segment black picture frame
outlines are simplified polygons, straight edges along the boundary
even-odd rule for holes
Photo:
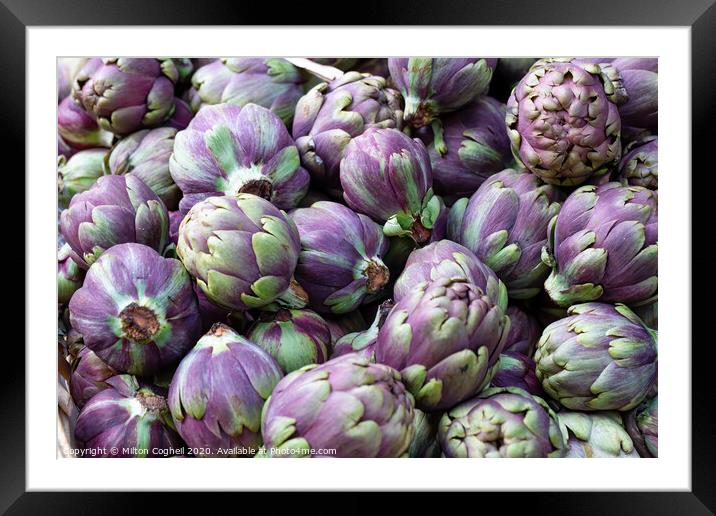
[[[33,178],[17,173],[25,168],[25,103],[32,101],[25,96],[26,26],[100,25],[277,25],[297,23],[343,25],[540,25],[691,26],[692,114],[693,169],[703,173],[691,177],[710,182],[713,168],[712,133],[714,106],[713,82],[716,75],[716,7],[711,0],[652,1],[602,0],[595,2],[580,0],[545,0],[538,2],[511,0],[480,2],[461,0],[448,3],[411,0],[394,0],[388,3],[365,0],[348,8],[333,21],[327,15],[338,12],[315,3],[275,4],[264,2],[224,2],[212,0],[163,2],[151,0],[0,0],[0,97],[2,120],[0,131],[4,159],[14,165],[5,169],[5,200],[25,199],[31,210]],[[694,330],[692,353],[692,488],[691,492],[549,493],[509,494],[506,501],[514,510],[524,503],[532,513],[570,514],[713,514],[716,509],[716,492],[714,488],[716,448],[712,383],[714,356],[712,339],[701,340]],[[68,492],[62,493],[25,492],[25,367],[25,352],[16,333],[5,330],[0,379],[0,406],[3,416],[0,426],[0,511],[12,514],[101,514],[126,513],[142,507],[145,494]],[[5,223],[7,233],[16,232],[10,264],[16,270],[20,253],[24,259],[26,232],[16,219]],[[177,501],[187,510],[187,493],[161,494],[163,510],[168,513]],[[343,507],[370,507],[363,495],[355,493],[344,497]],[[698,303],[693,299],[693,321],[707,320],[710,303]],[[22,287],[16,283],[14,293],[5,293],[12,305],[24,311]],[[708,270],[707,253],[692,256],[692,270]],[[292,507],[316,503],[309,496],[295,493],[289,502]],[[279,511],[281,504],[272,497],[271,512]],[[709,187],[694,189],[694,194],[708,195]],[[423,495],[411,495],[412,502],[423,503]],[[25,324],[31,324],[32,313],[24,312]],[[701,234],[713,235],[713,229],[706,227]],[[248,506],[261,501],[254,497]],[[450,503],[464,503],[456,497]],[[220,499],[211,504],[218,509]],[[694,226],[700,220],[693,214]],[[692,281],[685,274],[682,281]]]

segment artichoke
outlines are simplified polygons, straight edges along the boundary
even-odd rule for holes
[[[625,415],[625,425],[626,429],[634,443],[634,445],[640,456],[645,458],[658,457],[658,397],[654,397],[641,403],[631,411]]]
[[[487,92],[493,70],[497,63],[497,59],[489,58],[433,58],[417,57],[415,58],[388,58],[388,65],[393,82],[405,98],[404,119],[416,128],[428,125],[436,119],[439,115],[457,110]]]
[[[658,190],[658,136],[651,136],[646,138],[633,142],[625,148],[625,154],[620,163],[618,171],[619,179],[624,185],[639,186],[654,190]]]
[[[255,194],[268,200],[281,209],[294,208],[306,193],[310,179],[308,172],[300,166],[300,160],[297,148],[281,120],[269,110],[254,104],[241,107],[229,104],[204,107],[190,123],[187,129],[179,132],[175,137],[174,150],[169,162],[171,176],[183,193],[180,209],[185,213],[196,203],[209,197],[222,195],[233,196],[243,193]]]
[[[505,130],[505,106],[491,97],[480,97],[474,102],[462,109],[443,118],[442,122],[444,130],[443,141],[434,141],[428,148],[433,174],[434,188],[436,193],[456,197],[471,196],[484,181],[494,174],[503,170],[512,164],[513,160],[509,139]]]
[[[545,288],[554,302],[565,307],[585,301],[621,302],[629,304],[643,304],[657,298],[658,282],[658,250],[657,193],[640,187],[626,187],[613,182],[600,186],[586,185],[573,192],[564,203],[555,223],[549,226],[549,249],[542,259],[554,269],[545,283]]]
[[[519,388],[489,388],[477,396],[453,408],[444,414],[439,424],[439,439],[444,457],[497,458],[510,457],[527,458],[540,457],[552,458],[565,456],[567,448],[567,431],[557,416],[541,397],[534,396]]]
[[[473,251],[478,258],[495,271],[506,286],[510,297],[521,299],[533,297],[539,293],[550,269],[541,259],[542,247],[547,243],[547,230],[551,221],[560,212],[559,191],[553,186],[543,184],[534,174],[508,169],[490,177],[469,199],[462,199],[455,203],[451,209],[448,225],[449,237]]]
[[[515,158],[532,172],[548,183],[567,185],[578,185],[594,174],[600,175],[617,162],[621,156],[620,123],[615,87],[598,64],[576,63],[566,59],[545,59],[537,62],[515,88],[507,103],[506,122]]]
[[[184,218],[180,226],[177,253],[186,268],[197,280],[199,286],[211,302],[229,310],[245,310],[264,307],[276,301],[279,297],[299,308],[305,303],[306,297],[292,280],[300,249],[300,241],[297,229],[288,216],[266,200],[251,194],[239,194],[235,197],[212,197],[195,205]]]
[[[389,242],[384,236],[381,227],[365,215],[359,214],[338,203],[325,201],[315,203],[309,208],[300,208],[289,214],[299,230],[301,249],[295,274],[297,280],[308,294],[312,308],[319,312],[338,314],[350,312],[358,308],[368,296],[381,292],[389,281],[389,271],[382,259],[388,250]]]
[[[182,360],[174,375],[169,390],[168,404],[178,432],[191,448],[199,448],[201,455],[235,457],[254,455],[262,443],[260,429],[262,407],[283,375],[276,361],[261,348],[243,338],[226,325],[216,324]]]
[[[61,233],[72,249],[72,257],[78,265],[87,269],[104,252],[117,244],[134,242],[146,245],[159,252],[163,252],[168,240],[168,214],[165,206],[158,196],[136,176],[102,176],[86,191],[73,196],[68,209],[64,210],[60,217]]]
[[[71,298],[69,305],[71,325],[83,335],[85,344],[101,359],[117,371],[144,376],[152,374],[161,368],[176,362],[196,343],[201,327],[201,323],[197,302],[189,275],[178,260],[162,258],[154,249],[138,244],[129,243],[118,245],[107,251],[90,267],[82,287]]]
[[[339,167],[345,148],[351,139],[361,134],[368,128],[402,128],[402,113],[399,93],[387,87],[385,78],[354,72],[349,72],[329,83],[319,83],[298,101],[292,132],[301,155],[301,160],[313,178],[325,188],[336,190],[340,189]]]
[[[415,286],[422,282],[430,282],[441,278],[458,279],[463,279],[477,286],[492,299],[493,304],[500,306],[503,310],[507,308],[507,292],[505,287],[492,270],[481,262],[471,251],[457,243],[447,240],[442,240],[430,244],[423,248],[415,250],[409,256],[402,273],[398,278],[394,286],[394,298],[396,302],[409,295]]]
[[[307,457],[311,456],[350,457],[400,457],[406,453],[412,440],[414,411],[413,400],[400,381],[400,374],[389,366],[371,363],[353,353],[320,364],[306,366],[288,375],[280,381],[263,408],[261,429],[265,446],[270,455],[276,457]]]
[[[384,225],[384,233],[388,236],[411,236],[419,245],[428,242],[431,236],[431,231],[440,212],[440,200],[432,193],[432,174],[427,150],[421,141],[412,139],[397,129],[380,129],[370,128],[347,145],[340,168],[340,177],[346,202],[350,207]]]
[[[605,410],[627,411],[639,404],[650,393],[657,379],[657,332],[648,329],[636,315],[624,305],[619,304],[615,306],[599,303],[586,303],[573,306],[568,310],[568,317],[558,320],[545,329],[538,343],[535,358],[537,376],[547,394],[569,409],[582,411]]]
[[[274,357],[284,372],[289,373],[306,365],[323,363],[327,360],[331,344],[331,333],[325,321],[316,313],[310,310],[295,310],[281,309],[276,312],[263,312],[256,322],[251,328],[247,336],[250,341],[258,345]]]
[[[340,338],[349,333],[356,332],[360,332],[366,330],[369,326],[361,312],[357,310],[347,314],[335,317],[331,317],[325,316],[324,319],[328,327],[331,334],[331,339],[332,343],[336,343]]]
[[[110,387],[97,394],[89,400],[80,413],[76,423],[75,436],[79,446],[91,452],[91,456],[115,458],[136,457],[140,458],[173,455],[182,445],[181,440],[175,432],[167,406],[165,390],[139,381],[131,375],[117,375],[105,381]]]
[[[632,440],[623,425],[621,415],[617,412],[608,411],[596,413],[589,413],[565,411],[559,411],[559,419],[566,427],[569,433],[568,446],[566,457],[571,458],[635,458],[639,456],[634,447]]]
[[[172,59],[164,58],[93,58],[88,61],[75,77],[71,94],[97,122],[100,128],[122,135],[127,134],[142,128],[157,126],[172,116],[175,108],[174,97],[174,85],[178,79],[178,71]]]
[[[276,58],[221,58],[203,66],[196,71],[191,79],[193,87],[189,94],[191,107],[197,112],[202,106],[229,103],[242,107],[251,103],[270,109],[288,126],[293,118],[296,105],[303,93],[301,84],[304,80],[298,69],[284,59]]]
[[[524,354],[522,355],[533,356],[536,345],[541,335],[542,327],[537,319],[514,305],[510,305],[507,309],[506,314],[510,319],[511,323],[504,350]]]
[[[437,438],[438,424],[441,417],[440,413],[429,414],[415,408],[414,412],[413,429],[414,429],[413,436],[408,452],[409,458],[436,458],[440,456],[440,446]]]
[[[75,194],[86,191],[95,184],[98,178],[104,175],[103,168],[103,159],[108,149],[100,148],[83,150],[75,153],[68,159],[61,155],[58,157],[57,162],[58,206],[66,208]]]
[[[491,387],[516,387],[524,390],[533,395],[545,398],[545,394],[535,373],[535,362],[529,357],[517,352],[506,351],[501,354],[493,377],[491,383]]]
[[[98,393],[112,386],[106,381],[118,373],[97,356],[90,348],[83,346],[80,350],[73,364],[70,382],[70,392],[74,401],[80,409],[94,396]]]
[[[376,361],[390,366],[400,371],[406,386],[415,398],[417,407],[425,411],[444,410],[474,395],[489,384],[508,332],[510,323],[503,310],[477,286],[462,279],[441,278],[431,283],[423,282],[416,285],[406,296],[396,303],[379,332],[375,348]]]
[[[85,270],[80,267],[71,257],[71,249],[69,245],[65,243],[59,248],[57,258],[58,266],[57,279],[58,299],[58,303],[62,305],[66,305],[77,290],[82,287],[83,282],[85,275]]]
[[[360,357],[365,358],[371,362],[375,362],[375,346],[380,328],[381,328],[394,305],[392,301],[388,300],[379,305],[374,321],[368,329],[345,334],[335,341],[331,358],[335,358],[350,353],[355,353]]]
[[[69,146],[76,150],[86,149],[96,147],[111,147],[114,136],[111,132],[100,129],[95,120],[70,97],[68,96],[61,101],[58,107],[58,134]]]
[[[118,142],[107,155],[105,162],[106,172],[110,174],[121,175],[130,173],[144,182],[164,203],[169,210],[176,210],[182,193],[179,188],[174,182],[170,174],[169,161],[174,145],[174,141],[177,130],[168,126],[154,129],[146,129],[130,134]]]

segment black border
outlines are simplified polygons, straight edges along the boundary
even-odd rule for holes
[[[5,160],[3,184],[5,210],[14,200],[27,199],[31,210],[32,199],[25,196],[25,188],[32,188],[33,178],[15,172],[24,169],[25,104],[19,99],[25,99],[25,27],[36,25],[276,25],[303,23],[315,25],[592,25],[691,26],[692,36],[692,106],[693,170],[704,172],[694,177],[708,185],[713,181],[713,117],[716,105],[714,92],[716,35],[716,7],[711,0],[609,0],[477,1],[459,0],[450,3],[421,0],[395,0],[389,3],[365,0],[346,5],[347,9],[335,20],[326,19],[336,11],[327,4],[299,2],[294,5],[213,0],[160,2],[155,0],[0,0],[0,142]],[[688,493],[511,493],[497,503],[504,509],[523,506],[536,514],[713,514],[716,509],[715,470],[716,449],[713,386],[714,338],[702,339],[693,332],[692,418],[692,491]],[[109,493],[25,493],[25,350],[19,344],[19,331],[8,330],[10,318],[6,315],[0,381],[0,511],[12,514],[120,514],[146,507],[145,494]],[[339,507],[326,499],[326,511],[376,510],[380,507],[358,493],[342,495]],[[7,245],[13,254],[9,262],[16,271],[20,257],[25,264],[25,233],[11,236]],[[283,509],[276,496],[241,494],[245,511],[255,503],[270,503],[270,513]],[[302,507],[322,514],[317,497],[293,492],[288,508]],[[186,511],[197,497],[182,493],[159,494],[165,512],[178,501]],[[702,302],[693,299],[694,321],[714,316],[709,293]],[[24,307],[24,287],[17,284],[5,294],[15,307]],[[485,504],[485,495],[465,497],[450,493],[449,504]],[[707,272],[714,259],[704,253],[692,257],[692,269]],[[699,235],[709,235],[705,240],[713,240],[712,215],[693,216],[694,226],[703,220],[708,224]],[[25,229],[6,210],[5,233]],[[404,512],[412,503],[424,503],[425,493],[410,495],[410,501],[400,500]],[[215,494],[212,502],[225,501],[229,495]],[[709,187],[696,189],[695,194],[709,195]],[[710,204],[693,201],[693,206],[708,208]],[[691,283],[691,278],[682,274],[682,280]],[[706,292],[715,290],[706,284]],[[210,505],[220,511],[216,502]]]

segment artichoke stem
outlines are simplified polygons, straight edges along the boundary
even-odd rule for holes
[[[238,191],[240,193],[249,193],[270,201],[272,194],[272,184],[269,180],[261,179],[253,179],[246,182]]]
[[[431,230],[423,226],[419,220],[415,220],[411,228],[411,233],[413,238],[417,244],[423,244],[429,241],[431,234]]]
[[[141,306],[135,303],[132,303],[123,309],[120,315],[121,325],[124,336],[135,341],[144,341],[149,339],[155,335],[159,330],[159,322],[153,311],[147,307]]]
[[[371,261],[363,272],[367,279],[366,291],[370,294],[374,294],[378,292],[388,283],[390,275],[388,268],[381,264]]]

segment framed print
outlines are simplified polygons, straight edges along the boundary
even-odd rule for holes
[[[6,155],[24,165],[25,217],[25,352],[9,345],[6,379],[2,509],[21,514],[50,505],[63,514],[80,502],[129,508],[121,491],[519,491],[550,512],[710,513],[714,508],[709,375],[710,351],[693,332],[691,272],[701,264],[691,258],[692,192],[692,170],[709,147],[715,10],[708,0],[671,4],[551,2],[549,7],[509,2],[487,6],[458,1],[449,11],[421,2],[362,10],[346,26],[270,12],[268,7],[178,2],[170,15],[153,3],[2,1],[2,37]],[[276,461],[297,457],[335,460]],[[55,181],[43,175],[54,164]],[[57,335],[57,354],[47,345]]]

